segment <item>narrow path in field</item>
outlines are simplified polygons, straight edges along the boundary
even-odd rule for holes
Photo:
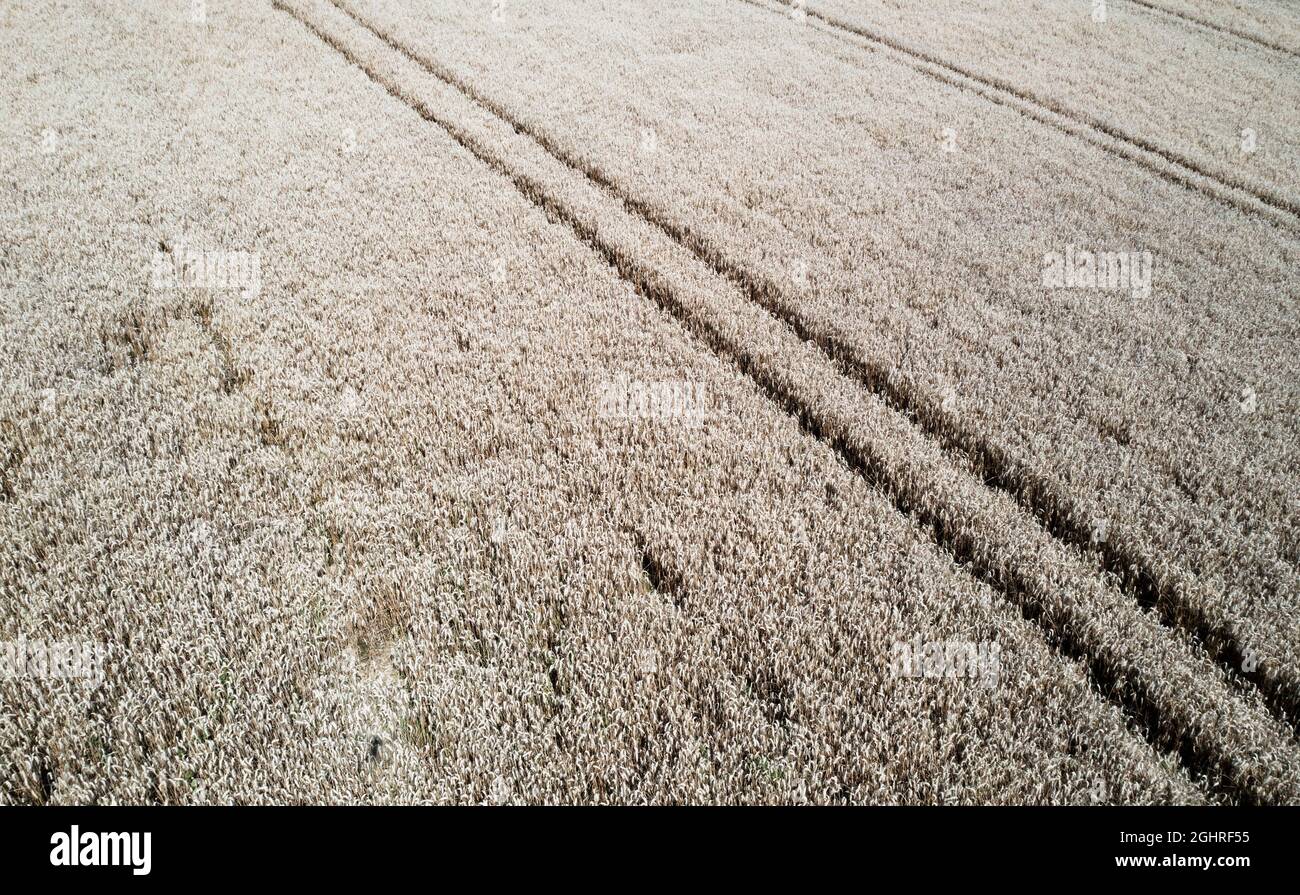
[[[1126,1],[1149,11],[1156,16],[1170,17],[1194,28],[1205,29],[1250,43],[1266,49],[1300,59],[1300,53],[1283,45],[1271,41],[1252,33],[1228,26],[1214,23],[1164,6],[1149,0],[1128,0]]]
[[[1263,694],[1275,715],[1295,728],[1300,727],[1300,698],[1291,680],[1281,675],[1269,676],[1261,669],[1242,671],[1246,648],[1233,633],[1228,620],[1213,617],[1189,591],[1196,586],[1142,546],[1117,535],[1098,540],[1095,521],[1068,492],[1009,455],[955,413],[945,410],[941,398],[925,394],[912,383],[899,379],[881,362],[866,358],[831,329],[801,313],[784,287],[747,269],[681,219],[637,197],[601,168],[569,151],[550,135],[522,120],[457,73],[397,39],[356,12],[343,0],[328,1],[400,54],[509,125],[517,133],[529,137],[555,159],[612,195],[626,210],[658,229],[740,290],[742,294],[792,330],[800,340],[817,345],[841,373],[858,382],[904,416],[958,460],[972,466],[986,485],[1007,493],[1043,526],[1051,536],[1084,552],[1097,554],[1104,569],[1117,576],[1124,591],[1143,608],[1154,609],[1163,625],[1192,633],[1222,668],[1244,679]]]
[[[1010,83],[911,46],[892,36],[808,7],[805,21],[822,32],[862,49],[881,49],[899,61],[945,84],[977,94],[1073,136],[1081,137],[1115,156],[1139,164],[1159,176],[1245,212],[1261,215],[1296,235],[1300,235],[1300,204],[1270,190],[1248,185],[1231,176],[1148,139]],[[789,8],[769,0],[739,0],[744,3],[788,20]]]
[[[1161,714],[1148,694],[1130,687],[1103,663],[1097,660],[1077,638],[1066,635],[1058,637],[1034,606],[1020,600],[998,580],[973,572],[974,576],[1000,593],[1020,614],[1023,619],[1046,633],[1049,645],[1060,655],[1083,664],[1086,677],[1096,692],[1110,695],[1112,703],[1118,705],[1132,730],[1142,732],[1144,739],[1156,748],[1175,755],[1192,779],[1206,784],[1212,790],[1255,801],[1251,794],[1218,785],[1214,780],[1222,771],[1219,759],[1185,739],[1174,746],[1151,734],[1163,728]],[[670,558],[655,550],[639,533],[634,540],[641,554],[643,571],[654,589],[668,598],[680,609],[692,602],[690,589],[682,572],[673,565]],[[790,708],[779,684],[770,674],[752,674],[732,665],[730,672],[748,685],[768,711],[785,723],[790,717]],[[874,471],[862,467],[862,461],[847,455],[840,445],[831,444],[858,474],[887,491],[874,477]],[[929,524],[938,544],[948,550],[941,540],[941,523],[931,519]],[[805,424],[802,428],[810,435],[829,444],[823,433]],[[970,556],[953,554],[959,561],[969,562]],[[901,512],[908,511],[895,500]]]
[[[1237,698],[1224,675],[1193,646],[1163,627],[1100,579],[1082,558],[1048,535],[1037,520],[944,454],[897,411],[863,400],[861,386],[839,372],[833,360],[796,336],[789,323],[755,321],[757,332],[738,317],[758,284],[733,282],[743,271],[729,272],[683,232],[680,238],[578,166],[553,153],[530,160],[510,159],[515,153],[533,154],[541,140],[505,116],[481,117],[482,102],[465,107],[466,125],[432,108],[383,63],[366,58],[387,46],[445,85],[456,85],[360,19],[370,37],[338,37],[284,0],[272,0],[273,7],[295,18],[387,92],[439,127],[605,260],[623,278],[749,378],[772,401],[929,533],[935,544],[974,577],[987,583],[1040,628],[1045,640],[1062,655],[1086,663],[1103,696],[1128,714],[1136,730],[1158,749],[1174,755],[1210,789],[1238,802],[1290,801],[1295,785],[1282,758],[1295,752],[1295,742],[1251,698]],[[673,256],[650,262],[639,256],[658,247],[640,244],[627,230],[647,226],[716,278],[701,301]],[[444,99],[465,103],[465,91],[455,88]],[[354,45],[364,40],[375,45],[366,54]],[[554,179],[583,174],[577,184]],[[729,303],[731,315],[719,311],[716,302]],[[514,133],[508,138],[497,134],[503,124]],[[584,186],[600,200],[579,196]],[[521,145],[514,137],[523,134],[532,141]],[[547,163],[554,171],[543,180]]]

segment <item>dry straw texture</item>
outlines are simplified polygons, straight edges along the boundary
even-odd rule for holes
[[[103,681],[11,673],[0,679],[0,800],[10,803],[237,802],[1175,803],[1300,801],[1296,342],[1295,17],[1282,7],[1179,0],[1111,4],[1113,29],[1050,3],[960,4],[940,23],[912,4],[767,2],[417,4],[406,0],[289,0],[200,6],[82,0],[64,9],[17,3],[0,14],[4,117],[0,353],[0,639],[102,644]],[[1044,256],[1076,250],[1151,253],[1149,292],[1045,286]],[[1244,101],[1258,120],[1259,153],[1234,156]],[[1179,48],[1189,65],[1143,66],[1140,43]],[[942,665],[936,644],[973,661]]]

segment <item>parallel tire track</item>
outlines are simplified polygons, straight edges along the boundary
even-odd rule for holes
[[[691,590],[681,569],[675,566],[650,544],[649,540],[639,532],[633,534],[633,544],[640,553],[642,569],[654,590],[669,597],[679,610],[694,602],[689,594]],[[768,719],[788,723],[796,713],[779,678],[766,667],[760,676],[752,675],[732,663],[728,663],[730,672],[762,696],[762,704],[772,712]],[[1144,725],[1159,727],[1160,720],[1148,711],[1134,705],[1125,704],[1118,706],[1128,722],[1140,728]],[[1093,663],[1085,661],[1084,672],[1090,685],[1099,692],[1111,692],[1114,682],[1109,675],[1099,675]],[[1206,760],[1193,749],[1179,750],[1178,757],[1186,769]],[[1019,607],[1023,618],[1033,626],[1042,624],[1023,608]],[[1080,658],[1049,641],[1048,646],[1072,658]],[[841,793],[841,801],[848,803],[850,794],[846,791]],[[1194,771],[1190,776],[1202,776]],[[1151,737],[1146,737],[1147,742],[1152,743]]]
[[[1229,26],[1217,24],[1146,0],[1128,0],[1128,1],[1153,13],[1173,18],[1189,25],[1195,29],[1204,29],[1235,38],[1300,60],[1300,53],[1281,44],[1270,41],[1255,34]]]
[[[1125,591],[1145,608],[1155,608],[1163,625],[1188,631],[1203,643],[1208,653],[1226,670],[1247,680],[1262,693],[1274,714],[1295,728],[1300,727],[1300,684],[1288,671],[1242,670],[1246,650],[1225,619],[1210,617],[1201,602],[1188,593],[1192,586],[1134,542],[1119,535],[1096,542],[1094,521],[1063,488],[1034,472],[966,424],[959,415],[944,411],[941,402],[891,373],[885,365],[863,357],[850,344],[799,312],[776,283],[753,274],[712,242],[657,207],[634,196],[600,167],[568,150],[545,132],[521,119],[453,71],[422,54],[354,11],[344,0],[328,1],[408,60],[455,89],[535,143],[562,164],[587,178],[619,201],[628,212],[653,225],[793,331],[801,340],[816,344],[846,376],[856,380],[950,451],[970,461],[988,485],[1008,493],[1055,538],[1086,552],[1096,550],[1105,569],[1117,575]]]
[[[851,434],[843,419],[818,407],[787,380],[790,374],[774,368],[770,358],[746,349],[743,334],[734,338],[683,299],[659,270],[628,253],[596,223],[585,218],[533,178],[521,172],[468,131],[449,120],[283,0],[272,0],[273,7],[294,18],[393,96],[442,129],[460,146],[508,182],[552,219],[566,224],[578,239],[721,358],[735,365],[772,401],[894,503],[895,507],[927,529],[937,546],[1040,626],[1046,640],[1061,654],[1084,662],[1102,694],[1127,713],[1137,732],[1155,747],[1179,755],[1187,770],[1213,790],[1237,801],[1252,803],[1295,799],[1298,784],[1273,764],[1276,755],[1292,752],[1295,744],[1260,724],[1254,709],[1235,704],[1219,681],[1208,680],[1213,666],[1204,667],[1179,646],[1166,658],[1158,658],[1175,642],[1155,638],[1140,617],[1125,615],[1127,636],[1117,637],[1112,614],[1091,615],[1078,593],[1063,601],[1056,569],[1032,569],[1025,558],[1029,549],[1001,548],[976,531],[984,506],[947,505],[904,460],[879,454],[880,447]],[[1188,686],[1217,706],[1213,716],[1198,716],[1179,695]],[[1239,753],[1238,723],[1247,723],[1253,736],[1264,737]]]
[[[892,36],[808,7],[806,20],[824,33],[863,49],[862,41],[888,51],[892,57],[941,82],[972,93],[1009,108],[1070,135],[1086,140],[1112,155],[1140,165],[1160,177],[1242,211],[1264,217],[1295,235],[1300,235],[1300,204],[1268,188],[1251,185],[1230,175],[1213,170],[1186,155],[996,77],[983,74],[908,44]],[[739,0],[744,3],[784,19],[785,11],[764,0]]]

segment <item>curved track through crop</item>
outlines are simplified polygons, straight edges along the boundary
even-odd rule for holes
[[[1090,142],[1117,157],[1140,165],[1156,175],[1243,211],[1265,217],[1294,236],[1300,235],[1300,204],[1272,190],[1243,183],[1228,174],[1187,155],[1007,81],[980,73],[976,69],[915,47],[891,35],[865,25],[811,8],[805,10],[809,22],[826,34],[863,49],[883,51],[942,83],[974,93],[997,104],[1009,106],[1041,123]],[[739,0],[746,4],[781,17],[789,11],[770,0]]]
[[[1300,54],[1288,47],[1247,31],[1230,26],[1216,23],[1146,0],[1127,0],[1132,4],[1143,9],[1156,16],[1175,20],[1187,27],[1202,29],[1235,38],[1268,50],[1286,55],[1300,60]]]
[[[1230,713],[1241,712],[1257,730],[1269,731],[1271,722],[1254,708],[1259,694],[1233,691],[1234,674],[1228,671],[1240,646],[1202,617],[1139,551],[1122,544],[1102,547],[1100,567],[1075,579],[1078,597],[1060,598],[1059,583],[1016,538],[1026,538],[1086,569],[1092,541],[1067,495],[1009,463],[1004,454],[930,399],[895,381],[884,368],[863,361],[845,344],[796,312],[778,286],[753,275],[682,223],[632,195],[599,168],[566,151],[543,130],[520,120],[461,76],[362,17],[342,0],[329,0],[374,40],[460,93],[466,100],[540,149],[626,217],[657,232],[747,302],[762,309],[779,338],[815,345],[830,380],[843,379],[887,408],[884,416],[918,449],[943,458],[941,470],[922,469],[918,460],[893,456],[800,382],[799,373],[751,345],[676,292],[671,278],[620,243],[616,230],[571,204],[547,179],[536,177],[469,126],[431,106],[342,37],[284,0],[271,0],[275,8],[291,16],[425,120],[437,125],[554,219],[564,223],[623,278],[749,378],[772,401],[931,534],[937,545],[977,578],[989,584],[1039,628],[1061,654],[1084,663],[1099,692],[1124,710],[1133,724],[1154,746],[1176,756],[1190,773],[1227,798],[1244,802],[1288,801],[1296,797],[1287,780],[1236,756],[1224,730],[1207,730],[1191,704],[1171,692],[1167,682],[1178,678],[1193,683]],[[1158,609],[1159,619],[1138,645],[1119,646],[1098,624],[1147,625],[1142,608]],[[1294,725],[1294,697],[1266,678],[1254,679],[1275,715]],[[1118,576],[1129,603],[1093,616],[1093,599],[1106,601],[1105,570]],[[641,545],[643,567],[657,588],[673,577],[669,560]],[[1283,728],[1262,734],[1274,752],[1294,750],[1292,732]],[[996,533],[991,547],[976,534],[992,519],[1015,529]],[[1180,630],[1204,641],[1204,648],[1181,643]],[[999,509],[999,493],[1020,507],[1009,514]],[[965,502],[940,491],[936,483],[952,483]]]
[[[1187,591],[1188,585],[1165,569],[1142,546],[1118,537],[1097,542],[1090,519],[1067,491],[1010,458],[1005,450],[979,433],[961,417],[944,409],[941,400],[894,376],[881,364],[863,356],[848,342],[798,311],[784,287],[746,268],[717,245],[665,211],[636,196],[598,166],[569,151],[545,131],[519,118],[457,73],[364,18],[344,0],[328,1],[393,49],[510,126],[516,133],[526,136],[561,163],[607,192],[628,212],[658,229],[792,331],[800,340],[815,344],[843,375],[854,380],[904,416],[958,461],[972,465],[986,485],[1007,493],[1053,537],[1084,553],[1096,551],[1105,570],[1117,576],[1124,590],[1141,608],[1154,609],[1163,625],[1183,630],[1195,637],[1222,668],[1260,691],[1276,716],[1295,729],[1300,723],[1300,691],[1288,676],[1240,671],[1245,648],[1224,624],[1209,616]]]

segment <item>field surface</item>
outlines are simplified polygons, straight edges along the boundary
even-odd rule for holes
[[[946,1],[678,0],[663,3],[380,0],[10,2],[0,12],[0,237],[0,803],[1300,803],[1300,9],[1281,0]],[[69,643],[98,658],[58,670],[48,657]]]

